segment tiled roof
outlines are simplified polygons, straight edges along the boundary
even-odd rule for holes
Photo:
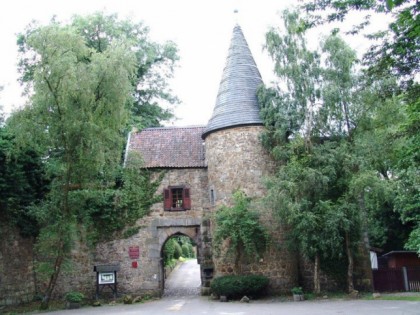
[[[210,133],[217,130],[242,125],[264,125],[259,115],[259,107],[256,94],[258,86],[263,83],[260,74],[241,29],[239,25],[235,25],[226,63],[220,84],[215,107],[211,118],[203,134],[203,139]]]
[[[201,137],[205,127],[197,126],[191,127],[170,127],[148,128],[136,133],[131,133],[128,145],[128,151],[140,152],[144,162],[144,167],[149,168],[197,168],[206,167],[205,163],[204,148],[203,141]]]

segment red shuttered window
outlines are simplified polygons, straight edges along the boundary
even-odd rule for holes
[[[180,211],[187,210],[191,209],[190,189],[183,186],[170,186],[164,190],[164,210],[169,211]]]

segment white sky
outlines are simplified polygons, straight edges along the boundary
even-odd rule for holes
[[[262,48],[264,43],[264,35],[270,26],[280,26],[281,22],[278,13],[291,4],[298,2],[294,0],[214,0],[210,1],[200,0],[73,0],[69,1],[53,0],[9,0],[1,2],[0,13],[0,84],[4,89],[0,94],[0,103],[7,113],[25,103],[20,97],[21,89],[16,81],[18,77],[16,70],[17,57],[16,34],[23,31],[26,25],[35,20],[46,24],[54,14],[61,21],[65,21],[75,14],[85,15],[97,11],[103,11],[108,14],[117,13],[120,18],[130,17],[135,21],[144,21],[145,25],[149,26],[151,39],[158,42],[173,40],[178,46],[181,59],[175,73],[175,77],[171,84],[174,94],[178,96],[182,102],[174,111],[178,119],[173,125],[205,125],[210,119],[216,99],[219,84],[225,63],[234,25],[237,21],[241,26],[257,65],[266,84],[273,80],[272,63]],[[236,9],[240,10],[238,14],[232,13]]]

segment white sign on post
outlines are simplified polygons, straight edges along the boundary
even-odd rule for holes
[[[99,273],[99,284],[111,284],[115,283],[115,277],[114,272],[105,272],[103,273]]]

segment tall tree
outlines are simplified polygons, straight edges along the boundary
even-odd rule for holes
[[[322,70],[322,89],[321,87],[322,102],[319,106],[318,119],[316,119],[317,129],[319,136],[332,136],[337,135],[344,136],[348,136],[355,127],[357,117],[356,106],[354,106],[357,77],[353,69],[357,61],[356,53],[337,35],[332,35],[325,39],[321,44],[325,65]]]
[[[274,137],[270,139],[266,138],[267,143],[285,143],[298,133],[304,132],[306,136],[306,140],[310,142],[310,135],[312,131],[313,117],[320,95],[319,78],[320,76],[319,57],[318,53],[307,48],[305,37],[305,26],[304,21],[296,11],[284,11],[282,16],[286,33],[274,28],[266,34],[266,48],[275,63],[274,70],[280,80],[279,84],[276,88],[261,90],[260,97],[264,99],[262,104],[270,104],[262,107],[262,114],[267,122],[270,118],[270,123],[266,124]]]
[[[38,231],[38,225],[34,217],[28,211],[28,207],[33,204],[40,202],[48,190],[48,182],[45,176],[45,169],[41,157],[31,145],[22,150],[16,150],[16,143],[14,135],[11,129],[3,121],[3,113],[0,112],[0,213],[1,221],[12,225],[18,227],[22,236],[29,237],[33,237],[37,235]]]
[[[295,246],[304,256],[314,261],[314,292],[319,294],[321,290],[320,280],[321,259],[329,260],[343,256],[344,231],[347,231],[349,251],[353,247],[350,242],[357,238],[358,219],[356,213],[352,213],[340,204],[340,197],[343,193],[343,175],[346,156],[345,151],[339,143],[331,141],[323,145],[313,145],[309,152],[305,147],[302,137],[296,137],[290,144],[290,148],[295,152],[287,163],[280,166],[275,177],[271,178],[268,184],[269,192],[267,198],[269,205],[277,210],[280,221],[288,227],[290,243]]]
[[[365,200],[355,193],[352,184],[365,171],[371,171],[377,177],[381,174],[370,165],[362,168],[358,165],[363,153],[356,150],[354,135],[370,120],[380,102],[374,102],[374,97],[371,91],[363,90],[355,66],[357,62],[356,55],[337,34],[332,34],[321,42],[320,53],[305,54],[309,59],[315,72],[306,72],[313,78],[305,78],[306,82],[316,82],[316,103],[301,102],[299,106],[302,120],[294,119],[295,133],[290,137],[290,116],[286,111],[296,104],[296,100],[282,95],[298,95],[296,91],[300,91],[303,87],[296,85],[280,85],[276,88],[260,89],[260,96],[263,118],[268,128],[263,141],[279,160],[279,171],[269,184],[269,202],[279,210],[280,219],[291,225],[292,235],[304,253],[314,260],[314,292],[320,292],[319,275],[320,256],[331,258],[342,255],[347,257],[348,263],[347,279],[348,291],[353,291],[354,251],[361,240],[361,225],[368,211],[377,211],[383,203],[373,201],[364,207]],[[308,69],[308,63],[294,58],[301,55],[300,48],[293,44],[289,45],[298,51],[280,56],[271,52],[280,50],[289,43],[291,29],[286,26],[287,34],[282,35],[272,30],[267,36],[267,46],[276,66],[275,70],[281,79],[297,83],[302,73]],[[305,41],[305,23],[301,19],[299,33],[300,41]],[[379,193],[365,194],[377,201],[384,195]],[[363,187],[369,191],[380,186],[366,183]],[[285,26],[291,13],[286,12]],[[293,21],[299,21],[297,12]],[[294,68],[299,69],[295,71],[286,71]],[[317,60],[309,57],[317,55]]]
[[[42,226],[38,241],[39,257],[49,280],[42,303],[43,309],[47,307],[62,267],[71,250],[74,233],[76,210],[73,206],[70,196],[71,191],[89,186],[106,186],[114,174],[113,170],[120,160],[123,137],[122,132],[125,127],[131,107],[132,83],[135,76],[136,59],[129,42],[119,39],[112,40],[104,51],[96,51],[86,45],[85,39],[71,26],[61,26],[54,22],[47,26],[33,29],[25,40],[25,50],[33,56],[31,64],[25,62],[31,70],[30,76],[33,92],[29,103],[26,108],[14,115],[11,124],[16,132],[17,141],[22,144],[33,143],[42,155],[52,180],[51,189],[45,202],[32,208]],[[24,77],[30,74],[25,70]]]
[[[414,226],[409,236],[406,246],[407,249],[414,250],[420,255],[420,166],[420,155],[419,151],[420,143],[420,99],[407,106],[407,120],[401,125],[400,130],[403,134],[402,138],[402,142],[398,148],[397,155],[398,160],[396,164],[398,169],[398,181],[397,208],[400,213],[403,223],[408,223]]]
[[[125,41],[127,48],[134,52],[136,63],[135,75],[131,78],[133,98],[133,103],[129,120],[130,125],[140,129],[147,127],[159,126],[161,122],[172,118],[171,106],[179,102],[169,87],[169,81],[172,77],[176,63],[179,59],[176,46],[172,41],[161,44],[152,41],[149,37],[149,29],[141,23],[136,23],[127,19],[121,21],[116,14],[108,15],[99,12],[88,16],[74,16],[70,24],[74,31],[83,38],[87,47],[98,53],[105,52],[115,41]],[[22,55],[21,61],[19,64],[23,82],[30,83],[33,78],[33,69],[37,62],[28,52],[32,49],[27,44],[27,37],[37,29],[38,25],[30,25],[24,33],[20,34],[18,39],[19,49]]]
[[[399,91],[384,89],[380,99],[395,98],[395,92],[399,95],[401,107],[406,117],[406,121],[399,121],[399,132],[394,135],[401,140],[392,148],[397,151],[393,167],[393,176],[398,181],[397,210],[401,215],[402,222],[418,226],[413,231],[407,247],[416,250],[420,253],[420,205],[419,200],[420,190],[418,182],[419,174],[418,138],[420,105],[419,107],[420,88],[418,77],[420,70],[420,17],[419,13],[420,3],[416,0],[392,0],[382,1],[366,0],[360,1],[316,0],[304,1],[303,7],[310,13],[307,24],[312,27],[332,21],[343,21],[351,11],[385,13],[393,17],[387,29],[369,36],[372,41],[372,45],[364,57],[363,63],[366,68],[365,74],[371,85],[375,85],[377,81],[381,81],[385,78],[395,78],[399,85]],[[360,25],[354,29],[356,33],[361,29]]]

